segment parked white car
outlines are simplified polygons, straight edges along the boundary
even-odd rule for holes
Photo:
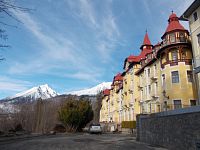
[[[102,129],[100,124],[91,124],[89,128],[89,133],[92,133],[90,134],[95,133],[101,134],[102,133]]]

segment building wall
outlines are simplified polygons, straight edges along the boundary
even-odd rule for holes
[[[114,103],[113,108],[114,106],[113,111],[114,111],[113,114],[113,121],[116,123],[120,122],[119,121],[119,93],[117,92],[118,88],[118,81],[115,81],[114,83],[115,87],[114,85],[113,96]]]
[[[138,88],[140,92],[141,108],[141,113],[152,113],[159,112],[161,111],[160,107],[162,102],[161,95],[162,91],[161,90],[161,86],[160,69],[161,71],[160,66],[159,59],[155,61],[155,62],[148,66],[144,68],[144,71],[143,71],[138,75],[140,78],[139,88]]]
[[[127,64],[125,70],[127,70],[123,78],[123,90],[122,88],[123,97],[122,116],[122,121],[129,121],[136,120],[136,115],[140,113],[139,97],[139,94],[137,84],[139,81],[139,77],[135,75],[135,72],[139,70],[137,69],[140,69],[140,64],[135,64],[132,66],[130,68],[129,64],[130,65],[127,61]]]
[[[132,97],[133,95],[132,100],[132,105],[131,107],[133,111],[132,112],[132,116],[133,114],[132,119],[135,120],[136,120],[136,117],[139,113],[140,115],[140,110],[139,99],[138,99],[140,96],[140,92],[138,91],[138,87],[139,77],[135,75],[135,71],[136,73],[140,68],[141,67],[140,64],[135,64],[133,67],[131,74],[132,78],[131,81],[132,79],[132,83],[130,91],[131,89],[132,91]]]
[[[200,44],[199,46],[197,35],[200,34],[200,7],[199,7],[193,12],[197,12],[198,18],[198,20],[194,21],[193,14],[188,18],[189,22],[190,30],[191,34],[191,38],[193,51],[194,60],[195,66],[193,67],[197,68],[200,67]],[[197,73],[195,76],[197,84],[198,89],[200,89],[199,86],[200,88],[200,73]],[[199,103],[200,105],[200,90],[198,90]],[[200,71],[200,68],[197,70]]]
[[[192,64],[188,63],[192,60],[192,53],[189,45],[182,44],[184,45],[179,44],[178,46],[170,45],[166,48],[162,49],[161,55],[156,58],[153,62],[148,65],[148,61],[146,67],[145,64],[142,70],[137,74],[140,79],[139,86],[141,106],[141,113],[146,114],[158,112],[168,110],[174,109],[178,107],[188,107],[191,105],[190,100],[197,100],[197,93],[195,81],[189,82],[188,79],[188,71],[192,73],[193,69],[192,68]],[[172,83],[172,71],[178,71],[178,75],[179,83]],[[172,51],[177,50],[177,60],[173,61],[172,58]],[[175,104],[176,100],[180,100],[181,102],[180,106]],[[153,52],[152,54],[147,54],[153,57]],[[184,52],[184,57],[183,55]]]
[[[131,120],[131,113],[130,109],[131,95],[130,90],[131,86],[130,88],[131,84],[131,76],[130,72],[127,72],[123,78],[123,94],[122,92],[123,98],[123,121],[127,121]]]
[[[183,62],[179,62],[178,65],[172,66],[169,65],[169,64],[165,66],[165,68],[161,70],[161,74],[164,75],[165,75],[165,82],[162,86],[163,91],[165,90],[167,98],[162,95],[164,94],[160,94],[162,99],[167,101],[167,108],[170,109],[174,109],[174,100],[181,100],[182,106],[183,107],[189,107],[190,105],[190,100],[197,100],[197,95],[195,86],[194,82],[188,82],[187,73],[187,71],[192,71],[192,66],[190,65],[185,65],[185,63]],[[178,71],[179,77],[179,83],[172,83],[172,77],[171,75],[172,71]]]
[[[196,106],[188,108],[163,112],[152,115],[141,115],[137,116],[137,140],[143,142],[153,145],[155,145],[165,147],[171,150],[193,150],[197,149],[197,144],[200,145],[200,127],[199,129],[200,123],[200,106]]]

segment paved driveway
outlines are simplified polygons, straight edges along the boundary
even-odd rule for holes
[[[57,135],[37,137],[26,139],[9,140],[0,142],[0,150],[163,150],[165,149],[152,147],[146,144],[140,143],[135,141],[135,138],[130,136],[131,135],[113,134],[92,135],[84,133],[86,134],[79,134]]]

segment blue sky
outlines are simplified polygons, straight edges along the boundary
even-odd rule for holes
[[[61,0],[57,1],[53,0],[28,0],[15,1],[19,5],[33,9],[31,12],[27,13],[12,11],[13,15],[23,23],[20,23],[2,14],[1,20],[18,28],[1,26],[7,30],[8,37],[7,44],[11,45],[11,48],[1,51],[0,52],[7,60],[0,63],[0,98],[13,95],[19,92],[41,84],[48,84],[59,93],[62,93],[73,90],[77,90],[93,86],[104,81],[112,81],[113,76],[117,73],[122,71],[124,59],[131,54],[139,55],[139,48],[142,43],[146,28],[152,43],[155,44],[159,41],[167,26],[167,21],[172,9],[179,17],[187,7],[191,4],[193,0],[102,0]],[[184,24],[187,29],[187,23]]]

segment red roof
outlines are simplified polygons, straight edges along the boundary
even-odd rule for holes
[[[149,49],[145,48],[141,51],[140,55],[137,56],[131,55],[127,57],[124,64],[124,68],[125,68],[125,64],[127,60],[129,63],[135,63],[133,62],[139,63],[141,60],[146,58],[146,55],[152,52],[152,49]]]
[[[166,34],[173,31],[178,30],[188,31],[179,23],[179,19],[175,13],[172,13],[169,17],[168,21],[169,23],[165,32],[163,36],[162,37]]]
[[[125,65],[127,61],[130,63],[137,62],[135,63],[139,63],[141,60],[146,58],[146,55],[152,52],[152,47],[147,31],[144,38],[143,44],[140,48],[142,49],[141,53],[137,56],[131,55],[125,59],[124,66],[125,69]],[[144,47],[144,46],[150,46],[145,48]]]
[[[138,56],[130,55],[131,56],[127,57],[127,61],[131,63],[132,62],[139,62],[140,60]]]
[[[122,78],[121,73],[119,73],[114,77],[114,81],[123,81],[123,76]]]
[[[159,41],[158,43],[153,46],[155,47],[162,45],[161,44]]]
[[[147,32],[146,32],[143,43],[143,45],[151,45],[151,43]]]
[[[138,57],[139,57],[140,61],[142,59],[145,59],[147,54],[151,53],[152,51],[152,49],[148,49],[147,48],[143,49],[143,50]]]
[[[152,45],[149,38],[147,31],[146,32],[146,33],[144,37],[143,43],[140,48],[142,51],[144,46],[150,46],[147,48],[151,49],[152,47],[151,48]]]
[[[109,95],[110,94],[110,90],[109,89],[105,89],[103,92],[104,95]]]

